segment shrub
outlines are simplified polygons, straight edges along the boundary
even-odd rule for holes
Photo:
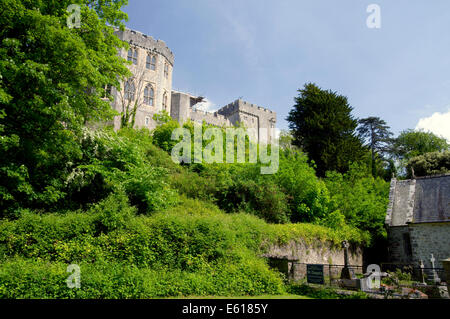
[[[90,203],[95,203],[105,198],[111,193],[124,191],[129,198],[130,204],[137,207],[139,213],[146,213],[172,206],[176,204],[178,200],[175,190],[171,189],[168,183],[168,170],[163,167],[156,167],[151,165],[149,149],[154,147],[151,143],[151,136],[144,130],[132,133],[126,129],[117,133],[110,131],[95,131],[85,130],[85,134],[81,142],[84,154],[82,160],[72,165],[72,171],[66,182],[67,188],[73,203],[81,203],[83,208]]]
[[[177,270],[164,272],[122,263],[108,263],[100,262],[92,264],[80,263],[80,288],[68,288],[66,282],[69,275],[66,271],[68,264],[56,262],[46,263],[16,258],[0,264],[0,298],[94,298],[98,299],[151,298],[194,295],[198,296],[213,295],[224,296],[266,294],[279,294],[284,292],[282,283],[277,274],[261,264],[246,263],[241,265],[225,264],[209,272],[185,272]]]
[[[77,244],[79,252],[87,253],[83,246],[98,233],[98,216],[78,212],[68,213],[62,216],[57,214],[53,214],[39,215],[34,212],[25,211],[19,219],[15,221],[2,221],[0,224],[0,258],[4,258],[16,256],[22,256],[27,258],[53,260],[61,258],[60,250],[65,246]]]
[[[150,215],[135,215],[135,209],[129,206],[125,194],[115,193],[89,209],[88,213],[70,212],[63,214],[38,214],[26,211],[18,220],[0,222],[0,295],[7,297],[101,298],[142,298],[187,295],[250,295],[283,293],[283,282],[280,274],[269,269],[265,260],[259,257],[266,247],[264,243],[303,238],[307,241],[328,241],[339,243],[345,234],[319,225],[303,224],[270,225],[253,215],[243,213],[225,214],[212,204],[184,198],[182,204]],[[82,289],[78,291],[67,289],[63,280],[69,275],[65,271],[68,264],[79,264],[82,271]],[[346,233],[345,238],[353,242],[360,240],[357,233]],[[25,270],[18,275],[17,267],[21,267]]]
[[[215,176],[212,180],[216,180],[216,189],[215,196],[217,205],[221,208],[228,212],[233,212],[242,211],[253,214],[264,219],[270,223],[285,223],[289,221],[289,214],[288,210],[287,199],[285,195],[274,181],[269,177],[260,174],[259,166],[254,164],[244,164],[224,165],[209,165],[201,175],[204,176]]]
[[[103,201],[95,205],[87,212],[91,214],[97,215],[100,222],[106,231],[110,231],[121,228],[124,228],[125,226],[135,214],[137,210],[133,207],[130,207],[128,203],[128,197],[122,192],[120,193],[114,193],[109,196]]]
[[[145,298],[163,296],[194,295],[235,295],[274,294],[283,292],[283,284],[279,274],[269,269],[263,258],[257,256],[266,223],[251,215],[225,215],[210,204],[202,204],[197,201],[186,199],[184,205],[149,216],[134,216],[133,209],[128,206],[124,195],[115,194],[91,208],[88,214],[78,213],[36,215],[32,213],[25,213],[17,221],[5,221],[0,224],[0,269],[0,297],[41,298]],[[79,263],[82,273],[82,290],[70,290],[64,284],[68,275],[65,271],[67,264]],[[24,269],[19,274],[18,267]]]
[[[426,153],[422,155],[414,157],[410,159],[407,165],[407,171],[408,177],[411,177],[411,169],[414,169],[415,176],[424,176],[440,174],[444,174],[450,172],[450,151],[445,151],[441,152],[434,152]]]
[[[337,247],[340,247],[343,240],[346,240],[355,244],[364,245],[370,243],[370,235],[353,227],[346,225],[338,229],[333,229],[319,225],[307,223],[297,223],[295,224],[269,225],[266,231],[267,235],[266,238],[269,238],[269,242],[275,242],[279,244],[285,244],[292,240],[296,241],[301,240],[305,241],[308,244],[316,244],[322,242],[330,242]]]
[[[314,169],[309,165],[307,156],[299,151],[288,149],[280,152],[280,163],[278,172],[274,176],[277,183],[287,195],[289,200],[290,213],[292,222],[311,222],[316,221],[324,217],[328,213],[329,199],[328,190],[323,182],[317,178]]]
[[[367,232],[375,238],[382,238],[386,237],[386,231],[384,225],[386,210],[389,199],[389,183],[378,177],[374,179],[366,166],[355,163],[350,166],[349,172],[345,174],[341,174],[336,172],[328,172],[325,181],[327,187],[330,193],[332,211],[339,210],[345,217],[345,222],[351,226]]]
[[[168,152],[170,152],[175,145],[180,141],[177,140],[172,140],[171,138],[173,130],[180,127],[179,123],[174,120],[170,120],[158,126],[153,132],[153,138],[155,145]]]

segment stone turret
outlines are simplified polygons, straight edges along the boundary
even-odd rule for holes
[[[256,129],[258,132],[257,140],[262,143],[269,143],[274,139],[273,130],[276,125],[276,113],[266,108],[238,99],[233,102],[225,106],[218,110],[218,113],[223,115],[228,118],[233,125],[240,123],[244,124],[246,127]],[[266,129],[267,135],[265,136],[259,136],[259,129]]]
[[[172,74],[174,62],[174,56],[172,52],[162,40],[156,40],[152,37],[134,30],[126,29],[124,31],[116,30],[115,33],[120,39],[129,43],[130,47],[130,52],[122,48],[120,55],[125,59],[131,60],[132,64],[129,67],[134,76],[135,94],[135,100],[138,100],[139,107],[136,114],[135,123],[136,127],[145,127],[152,129],[156,127],[156,123],[153,119],[153,115],[164,110],[170,112],[172,84]],[[113,107],[120,112],[122,111],[124,91],[115,93],[115,102]],[[115,127],[118,128],[120,119],[116,117],[115,122]],[[130,59],[130,53],[133,58]],[[146,86],[149,89],[145,90]]]

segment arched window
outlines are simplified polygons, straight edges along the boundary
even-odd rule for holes
[[[127,59],[128,61],[132,61],[133,64],[137,65],[137,60],[138,54],[137,49],[129,49],[128,52]]]
[[[134,100],[135,94],[135,86],[133,82],[133,81],[130,80],[125,83],[125,89],[124,87],[125,93],[125,99],[130,100]]]
[[[144,90],[144,104],[151,106],[155,105],[154,104],[154,89],[152,85],[147,85]]]
[[[168,78],[169,70],[168,64],[166,63],[164,67],[164,77],[167,78]]]
[[[155,55],[152,55],[148,54],[146,60],[146,68],[152,70],[156,70],[156,59]]]
[[[133,60],[133,64],[137,65],[137,63],[138,53],[136,49],[134,51]]]
[[[133,51],[134,50],[130,49],[128,51],[127,59],[128,61],[132,61],[133,59]]]
[[[167,112],[168,103],[168,99],[167,92],[165,92],[163,96],[163,110],[166,110]]]

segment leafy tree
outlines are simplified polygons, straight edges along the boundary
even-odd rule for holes
[[[282,130],[280,131],[279,140],[279,147],[284,150],[285,149],[289,149],[293,150],[297,148],[293,143],[294,138],[291,132],[287,130]]]
[[[364,149],[360,140],[355,134],[355,130],[357,126],[357,120],[353,118],[351,114],[352,108],[348,103],[347,98],[329,90],[327,91],[323,90],[314,84],[308,82],[303,89],[298,90],[300,94],[295,99],[296,103],[287,118],[291,130],[294,137],[294,145],[298,146],[307,153],[310,159],[314,161],[317,166],[317,172],[319,176],[324,176],[327,170],[333,170],[341,172],[347,171],[349,167],[349,163],[361,160],[364,154]]]
[[[0,85],[0,144],[0,211],[12,210],[19,205],[34,207],[52,205],[64,196],[62,189],[64,178],[68,174],[67,165],[82,154],[76,139],[83,125],[90,121],[109,119],[114,114],[108,101],[103,99],[105,85],[119,86],[119,78],[129,75],[123,59],[117,55],[117,49],[127,45],[115,36],[113,26],[123,27],[121,22],[128,17],[120,9],[127,0],[81,0],[81,24],[79,28],[69,28],[67,24],[67,7],[75,1],[3,0],[0,4]]]
[[[422,155],[431,152],[438,152],[450,149],[450,146],[445,138],[436,135],[430,132],[426,132],[422,130],[415,130],[409,129],[401,132],[398,137],[394,140],[392,154],[393,157],[397,159],[397,164],[399,167],[399,171],[404,175],[409,175],[412,173],[405,171],[409,162],[408,161],[414,157]]]
[[[327,172],[327,178],[324,180],[329,191],[333,208],[340,211],[345,217],[346,223],[361,230],[367,231],[375,238],[382,238],[386,236],[384,225],[386,210],[389,199],[389,183],[378,177],[374,178],[365,166],[357,163],[353,163],[350,169],[346,174],[342,174],[335,172]]]
[[[295,150],[285,150],[280,152],[280,163],[278,172],[274,176],[275,181],[287,196],[290,213],[290,218],[292,222],[315,222],[325,217],[328,213],[329,199],[329,195],[324,182],[316,177],[315,171],[308,163],[308,159],[305,154]]]
[[[399,136],[395,140],[393,153],[400,159],[408,160],[413,157],[417,156],[422,155],[429,152],[434,152],[448,150],[450,146],[445,138],[436,135],[430,132],[426,132],[422,130],[415,130],[409,129],[401,132]]]
[[[371,152],[371,161],[372,175],[376,177],[376,159],[377,155],[383,158],[383,155],[390,150],[391,139],[390,136],[394,134],[389,131],[390,126],[387,126],[386,122],[378,117],[369,117],[362,119],[358,120],[359,126],[357,130],[359,135],[361,139],[367,141],[367,145]]]
[[[422,155],[411,158],[408,163],[407,166],[408,177],[411,177],[412,170],[413,168],[415,176],[425,176],[438,174],[442,174],[450,172],[450,151],[445,151],[443,152],[432,152],[426,153]]]

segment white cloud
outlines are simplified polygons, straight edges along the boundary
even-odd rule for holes
[[[437,135],[444,137],[450,142],[450,109],[445,113],[435,112],[429,117],[421,118],[416,126],[416,129],[422,129],[425,131],[429,131]]]
[[[212,112],[216,110],[216,104],[215,104],[211,101],[209,99],[205,98],[202,102],[195,104],[195,108],[200,110],[205,111]]]

